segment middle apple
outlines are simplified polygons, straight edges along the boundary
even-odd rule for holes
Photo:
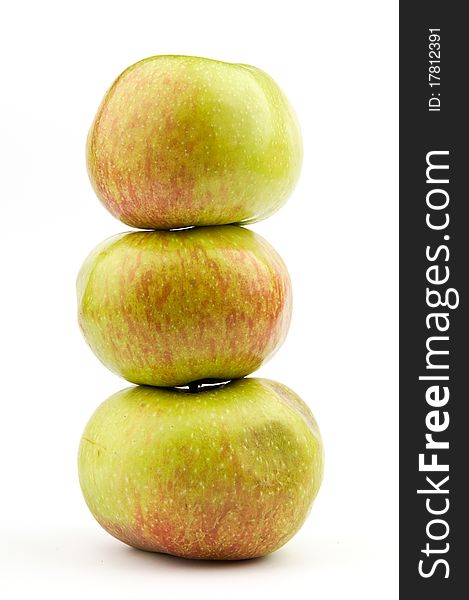
[[[291,284],[285,264],[275,250],[258,234],[239,226],[219,226],[171,231],[150,231],[120,234],[103,242],[86,259],[78,275],[77,286],[79,323],[86,340],[99,359],[111,370],[133,383],[160,386],[176,386],[202,380],[228,380],[245,376],[259,368],[279,347],[287,334],[291,316]]]

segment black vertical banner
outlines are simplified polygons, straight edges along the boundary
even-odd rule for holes
[[[469,393],[466,381],[469,377],[468,281],[469,277],[469,151],[469,87],[468,83],[469,27],[463,13],[467,7],[465,2],[400,2],[400,595],[403,599],[416,598],[452,600],[467,596],[467,556],[469,497]]]

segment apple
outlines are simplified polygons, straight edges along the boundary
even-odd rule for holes
[[[245,228],[229,225],[170,231],[151,231],[122,234],[112,237],[96,248],[85,261],[77,278],[78,318],[83,334],[95,354],[108,368],[133,383],[161,386],[174,386],[205,379],[228,380],[251,374],[276,351],[286,336],[291,316],[291,286],[287,269],[278,254],[262,237]]]
[[[127,225],[147,229],[165,229],[189,226],[255,222],[272,214],[287,200],[298,179],[302,160],[302,141],[296,117],[286,97],[276,83],[265,73],[256,67],[188,56],[153,56],[130,66],[115,81],[104,97],[90,130],[87,142],[87,168],[96,194],[108,210]]]
[[[80,444],[78,461],[80,485],[90,511],[103,528],[123,542],[139,549],[198,559],[244,559],[262,556],[283,546],[301,527],[319,490],[323,471],[323,448],[318,426],[308,406],[287,386],[265,379],[247,378],[203,389],[196,393],[175,389],[166,389],[141,386],[125,389],[112,396],[98,408],[86,426]]]

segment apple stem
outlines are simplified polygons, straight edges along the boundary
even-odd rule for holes
[[[199,383],[197,382],[192,382],[188,384],[189,390],[192,393],[197,393],[199,390]]]

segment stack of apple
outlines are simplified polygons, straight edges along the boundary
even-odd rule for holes
[[[285,202],[298,178],[302,157],[301,137],[293,110],[274,80],[256,67],[185,56],[157,56],[142,61],[124,70],[105,95],[91,128],[87,144],[88,171],[97,195],[110,212],[126,224],[146,231],[123,233],[103,242],[86,259],[77,278],[78,312],[81,331],[97,357],[114,372],[136,385],[113,395],[98,408],[84,430],[79,452],[79,478],[84,497],[94,517],[112,535],[133,547],[191,558],[238,559],[262,556],[282,546],[302,526],[322,481],[323,451],[318,427],[307,405],[288,387],[267,379],[244,378],[262,365],[283,343],[291,319],[291,285],[283,260],[262,237],[239,225],[267,218]]]

